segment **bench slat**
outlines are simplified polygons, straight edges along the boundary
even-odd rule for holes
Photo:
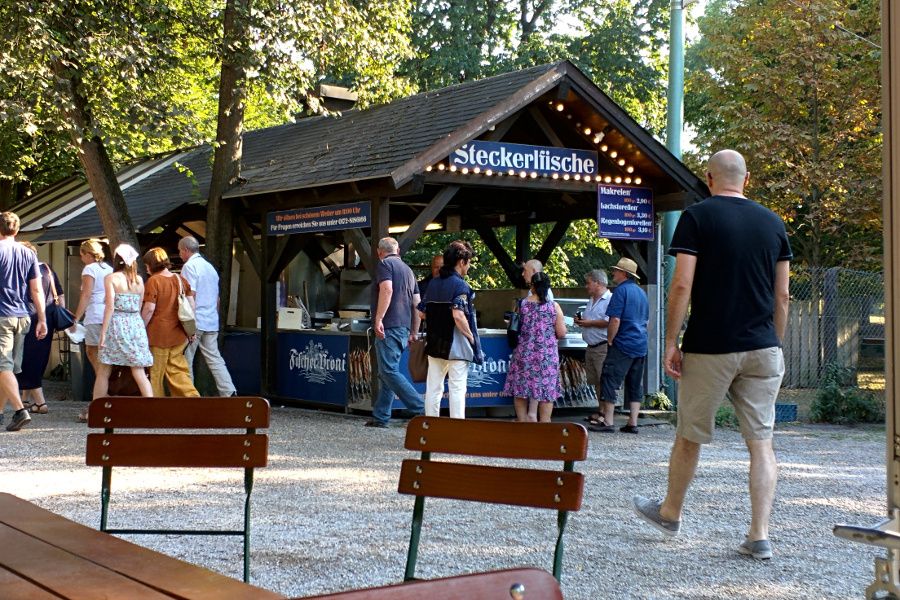
[[[427,581],[417,581],[403,584],[310,597],[306,600],[420,600],[425,597],[429,600],[496,599],[511,598],[510,588],[517,583],[524,586],[524,598],[540,600],[564,600],[557,581],[548,573],[539,569],[523,568],[484,573],[477,573]]]
[[[582,473],[514,468],[407,459],[402,462],[398,491],[402,494],[525,506],[558,510],[575,511],[580,510],[584,482]]]
[[[90,403],[88,425],[93,428],[137,428],[194,429],[269,428],[269,404],[266,399],[253,396],[232,397],[181,397],[177,398],[117,397],[97,398]]]
[[[122,434],[91,433],[87,437],[86,465],[93,466],[174,467],[226,467],[253,468],[266,466],[268,453],[268,436],[264,434],[241,435],[237,434]]]

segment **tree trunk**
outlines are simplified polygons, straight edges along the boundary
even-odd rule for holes
[[[230,300],[230,286],[233,234],[233,214],[231,205],[223,201],[222,196],[239,178],[242,153],[242,134],[246,91],[245,86],[245,69],[248,38],[248,23],[252,0],[227,0],[224,15],[222,61],[220,80],[216,144],[207,207],[207,256],[220,275],[220,314],[222,323],[226,322]]]
[[[60,59],[52,64],[59,92],[72,101],[60,107],[67,120],[74,125],[71,135],[73,145],[76,149],[97,208],[101,223],[113,249],[120,243],[129,243],[136,249],[140,249],[135,229],[131,221],[122,191],[118,183],[115,171],[100,136],[94,132],[94,125],[86,97],[81,89],[81,78],[77,71],[67,69]]]

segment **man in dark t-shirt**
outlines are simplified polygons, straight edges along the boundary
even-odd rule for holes
[[[770,210],[742,195],[749,177],[743,157],[733,150],[723,150],[711,157],[706,176],[712,197],[687,209],[680,219],[668,251],[676,257],[676,266],[669,292],[664,365],[667,373],[680,381],[676,438],[671,454],[667,495],[661,503],[636,495],[633,506],[640,517],[668,535],[678,534],[684,499],[698,463],[701,444],[712,441],[716,411],[728,391],[750,454],[750,494],[752,517],[747,537],[739,546],[737,552],[760,560],[773,557],[767,529],[778,475],[772,443],[775,403],[785,368],[781,346],[785,330],[789,300],[789,266],[792,256],[783,221]],[[691,315],[679,349],[678,337],[690,303]]]
[[[379,261],[376,268],[376,281],[372,283],[375,289],[373,301],[373,326],[376,336],[375,344],[380,382],[379,391],[373,403],[373,418],[365,423],[370,427],[386,427],[390,419],[395,394],[409,411],[419,414],[423,413],[424,401],[409,381],[400,371],[400,358],[414,332],[419,330],[420,316],[416,308],[421,300],[413,272],[399,257],[399,244],[393,237],[380,239],[377,250]]]

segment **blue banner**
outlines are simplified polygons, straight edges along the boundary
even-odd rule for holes
[[[479,169],[483,171],[489,170],[505,173],[511,170],[517,172],[536,173],[540,175],[568,175],[595,176],[598,171],[598,155],[596,151],[516,144],[475,140],[463,145],[449,157],[450,165],[458,168]]]
[[[371,206],[369,201],[355,203],[339,204],[320,207],[300,208],[282,211],[269,212],[267,222],[267,235],[280,235],[360,228],[366,228],[371,226]]]
[[[347,405],[349,336],[278,332],[277,376],[276,390],[278,395],[287,397],[343,406]]]
[[[604,238],[638,240],[654,240],[654,226],[655,220],[652,189],[626,186],[599,184],[598,189],[598,236]]]

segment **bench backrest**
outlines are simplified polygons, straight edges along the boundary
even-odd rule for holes
[[[268,435],[252,432],[258,428],[267,428],[269,424],[269,402],[260,397],[201,397],[179,398],[107,397],[91,401],[87,425],[93,428],[104,428],[106,432],[88,434],[86,462],[91,466],[190,467],[235,467],[250,468],[267,466]],[[132,433],[123,431],[135,429],[189,429],[244,430],[240,433]]]
[[[406,431],[405,448],[423,453],[420,459],[403,460],[398,488],[399,493],[417,496],[405,579],[413,579],[425,497],[433,497],[544,508],[558,511],[559,534],[554,562],[554,574],[558,579],[561,573],[562,537],[568,511],[577,511],[581,507],[584,485],[583,475],[574,471],[574,462],[586,459],[588,448],[587,430],[576,423],[520,423],[501,421],[431,417],[416,417],[410,421]],[[563,461],[562,469],[540,469],[440,461],[432,460],[433,453],[509,459]]]

